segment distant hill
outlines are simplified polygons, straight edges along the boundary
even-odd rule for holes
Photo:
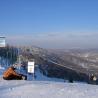
[[[98,54],[97,51],[93,50],[76,50],[78,51],[74,50],[67,50],[49,49],[45,49],[33,46],[34,47],[21,47],[23,57],[28,60],[33,59],[34,59],[36,64],[40,65],[40,69],[43,73],[49,77],[54,77],[66,79],[66,78],[70,80],[71,79],[73,79],[77,81],[84,81],[88,82],[89,81],[89,77],[92,73],[93,74],[97,77],[98,77],[98,65],[97,67],[98,63],[97,60],[93,61],[94,60],[90,59],[92,56],[96,58],[96,60],[98,56],[97,55]],[[96,56],[94,56],[95,52],[96,52]]]

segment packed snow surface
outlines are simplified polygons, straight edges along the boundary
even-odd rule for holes
[[[31,81],[15,80],[8,81],[4,80],[1,80],[0,83],[0,98],[98,98],[98,86],[85,84],[75,83],[71,84],[71,83],[53,82],[49,81]]]

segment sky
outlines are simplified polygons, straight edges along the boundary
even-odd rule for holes
[[[97,44],[98,40],[98,0],[0,0],[0,36],[5,36],[6,38],[6,43],[16,45],[34,45],[45,48],[98,48]]]

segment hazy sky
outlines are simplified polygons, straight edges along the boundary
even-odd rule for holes
[[[7,40],[7,43],[14,44],[28,45],[30,44],[42,47],[49,48],[98,48],[97,41],[98,43],[98,0],[0,0],[0,36],[5,36]]]

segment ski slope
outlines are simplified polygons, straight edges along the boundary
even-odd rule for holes
[[[0,83],[0,98],[98,98],[98,86],[85,84],[75,83],[71,84],[71,83],[53,82],[47,81],[26,81],[20,80],[22,81],[16,80],[9,81],[1,80]]]
[[[0,78],[0,98],[98,98],[98,86],[96,85],[92,85],[80,83],[72,83],[64,82],[61,78],[61,80],[53,78],[49,78],[45,76],[43,76],[40,72],[38,68],[35,73],[37,76],[35,80],[9,80],[11,81],[3,80],[4,79]],[[0,66],[0,77],[2,77],[2,73],[4,72],[6,68]],[[30,79],[33,76],[29,76]]]

